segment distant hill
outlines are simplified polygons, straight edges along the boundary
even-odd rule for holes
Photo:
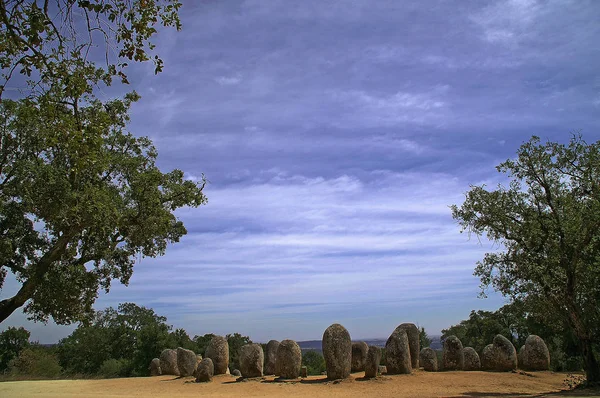
[[[297,342],[303,352],[311,350],[322,352],[322,340],[310,340],[308,341],[301,341]],[[365,341],[368,345],[372,345],[380,347],[385,347],[386,339],[368,339],[366,340],[358,340],[361,341]],[[441,336],[429,336],[432,341],[431,348],[435,350],[442,350],[442,345],[440,339]]]

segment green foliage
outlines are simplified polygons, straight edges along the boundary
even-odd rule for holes
[[[106,1],[56,0],[40,8],[36,2],[0,2],[0,16],[4,27],[0,32],[0,67],[4,81],[0,85],[0,96],[15,69],[29,77],[30,94],[17,101],[2,99],[0,103],[0,223],[0,289],[9,270],[22,285],[16,295],[0,301],[0,322],[26,303],[25,311],[35,321],[45,321],[52,317],[59,325],[88,320],[93,314],[92,306],[101,288],[107,293],[114,278],[127,285],[136,258],[161,256],[169,243],[176,242],[187,232],[173,213],[177,208],[202,205],[207,201],[202,192],[204,181],[197,183],[186,180],[179,169],[164,174],[156,165],[157,152],[149,138],[135,137],[126,130],[130,105],[140,98],[135,92],[121,98],[103,103],[96,98],[94,90],[102,84],[110,85],[114,76],[126,77],[123,71],[129,60],[142,62],[151,59],[150,52],[154,47],[151,41],[158,23],[179,29],[179,2],[175,0],[129,1],[123,0]],[[108,48],[117,50],[116,63],[99,66],[87,59],[89,49],[99,37]],[[162,61],[155,55],[156,71],[162,70]]]
[[[203,355],[205,351],[199,351],[198,346],[189,336],[185,330],[180,327],[170,334],[174,344],[172,348],[181,347],[193,351],[197,354]]]
[[[88,325],[82,324],[68,337],[60,341],[58,348],[60,362],[66,372],[73,374],[97,374],[104,365],[108,370],[116,368],[115,362],[106,362],[111,359],[120,361],[118,376],[136,376],[149,375],[148,366],[152,359],[159,356],[163,349],[173,345],[173,341],[169,335],[170,326],[166,324],[166,317],[158,316],[153,310],[130,303],[120,304],[117,310],[111,308],[98,312],[93,322]]]
[[[130,360],[122,358],[123,359],[117,359],[111,358],[103,362],[98,371],[98,374],[106,378],[126,377],[132,374],[132,364]]]
[[[325,360],[322,354],[315,350],[308,350],[302,353],[302,365],[307,367],[307,371],[308,375],[320,375],[326,371],[326,367]]]
[[[41,346],[33,345],[22,350],[19,355],[10,362],[9,367],[9,371],[12,376],[26,376],[29,378],[58,378],[61,374],[62,370],[55,353],[48,349]]]
[[[215,335],[211,333],[212,334],[206,334],[202,336],[197,336],[199,335],[194,336],[193,340],[197,347],[194,351],[198,354],[200,354],[204,357],[206,349],[210,343],[210,342]]]
[[[239,358],[239,352],[242,346],[252,343],[252,342],[248,336],[243,336],[237,332],[233,334],[227,334],[226,337],[229,347],[229,367],[231,372],[235,369],[240,369]]]
[[[62,81],[70,88],[79,87],[73,82],[68,82],[67,76],[77,76],[77,71],[88,69],[101,76],[108,86],[113,77],[119,77],[123,83],[128,83],[125,71],[129,61],[141,62],[152,61],[155,65],[155,73],[162,71],[164,61],[154,52],[155,46],[152,41],[158,26],[181,28],[178,12],[182,4],[176,0],[129,1],[125,0],[56,0],[44,2],[43,8],[33,1],[1,1],[0,16],[3,28],[0,32],[0,67],[3,81],[0,87],[0,96],[16,71],[29,78],[29,84],[33,92],[46,88],[56,81]],[[98,68],[88,58],[91,49],[104,50],[104,65]],[[90,89],[93,82],[84,77],[78,84]]]
[[[103,103],[94,101],[74,112],[61,104],[62,98],[50,94],[37,101],[3,101],[0,105],[0,137],[5,144],[0,149],[0,211],[0,225],[10,234],[0,236],[0,252],[5,255],[2,265],[15,274],[23,286],[14,297],[0,301],[0,321],[29,299],[24,311],[35,320],[45,321],[51,316],[58,324],[66,324],[90,317],[98,289],[108,292],[113,278],[128,284],[136,257],[163,255],[169,243],[178,241],[187,231],[172,211],[184,206],[197,206],[205,203],[202,187],[184,178],[182,171],[177,170],[164,174],[156,166],[156,151],[149,139],[136,137],[124,131],[128,118],[128,109],[137,96],[128,94],[125,99]]]
[[[423,348],[428,347],[431,345],[432,341],[428,336],[428,335],[425,330],[424,327],[421,327],[419,331],[419,338],[421,350]]]
[[[19,355],[23,349],[29,347],[29,342],[30,332],[22,327],[17,328],[13,327],[9,327],[0,334],[0,372],[3,372],[8,369],[10,361],[19,356]]]
[[[600,363],[594,353],[600,341],[600,267],[600,155],[600,141],[589,145],[579,136],[573,136],[568,145],[550,142],[541,143],[539,137],[534,137],[519,148],[516,159],[508,159],[496,168],[511,180],[508,186],[499,185],[495,190],[489,190],[484,186],[472,186],[461,207],[452,206],[452,214],[464,231],[478,235],[486,235],[490,240],[499,244],[500,250],[486,254],[483,260],[477,263],[475,274],[480,277],[483,288],[490,286],[514,300],[526,302],[528,311],[532,312],[549,328],[567,327],[576,336],[589,382],[600,382]]]

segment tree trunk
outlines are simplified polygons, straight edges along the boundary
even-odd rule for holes
[[[23,306],[28,299],[32,296],[35,287],[31,279],[26,281],[16,295],[10,298],[0,301],[0,323],[10,316],[15,310]]]
[[[24,305],[26,301],[32,297],[38,284],[42,280],[52,263],[60,259],[65,250],[70,239],[75,234],[74,231],[69,234],[63,234],[56,242],[51,249],[42,256],[36,265],[34,274],[24,283],[15,296],[0,301],[0,324],[13,313],[13,312]]]
[[[581,341],[581,350],[584,362],[584,366],[586,373],[587,382],[589,383],[596,384],[600,383],[600,364],[594,355],[592,342],[589,338]]]

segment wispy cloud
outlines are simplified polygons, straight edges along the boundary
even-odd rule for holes
[[[165,63],[164,72],[155,77],[152,68],[131,66],[130,85],[143,96],[132,108],[131,132],[152,137],[159,153],[158,164],[163,170],[182,169],[187,179],[198,181],[204,173],[208,179],[208,206],[177,211],[190,233],[159,259],[141,259],[127,288],[117,285],[97,302],[98,308],[129,300],[152,308],[192,334],[243,332],[258,340],[273,338],[319,338],[328,325],[337,321],[347,326],[353,337],[385,337],[401,321],[415,321],[434,333],[468,316],[471,308],[497,309],[503,299],[477,300],[478,280],[471,274],[475,263],[491,245],[459,234],[447,205],[461,203],[470,184],[499,182],[494,166],[514,154],[518,146],[533,134],[557,141],[568,140],[568,132],[579,128],[589,142],[599,139],[600,7],[596,1],[561,1],[505,0],[496,2],[363,0],[327,1],[248,0],[241,2],[183,2],[183,32],[161,32],[157,47]],[[71,331],[27,325],[41,341],[48,342]],[[9,279],[1,293],[8,296],[18,285]],[[23,324],[23,315],[11,316],[12,324]]]

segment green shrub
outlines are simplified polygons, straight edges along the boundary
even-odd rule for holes
[[[127,377],[131,375],[132,369],[133,371],[131,361],[124,359],[108,359],[103,362],[98,372],[100,375],[106,378]]]
[[[326,370],[326,366],[324,358],[318,351],[310,350],[303,353],[302,358],[302,365],[306,366],[308,375],[320,375]]]
[[[10,363],[9,368],[10,374],[14,376],[24,376],[36,378],[55,378],[61,375],[62,369],[58,362],[56,355],[41,347],[37,348],[33,347],[29,348],[23,349],[17,358],[13,359]]]

